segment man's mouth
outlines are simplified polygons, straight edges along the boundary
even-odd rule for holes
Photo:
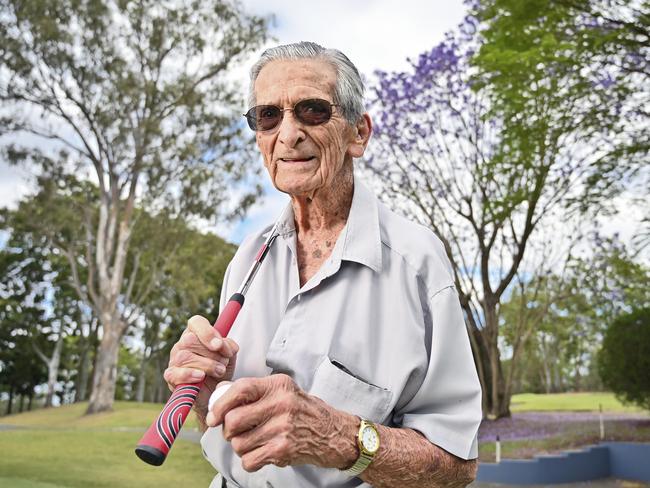
[[[279,158],[279,161],[290,163],[304,163],[312,160],[316,158],[313,156],[309,156],[311,157],[293,158]]]

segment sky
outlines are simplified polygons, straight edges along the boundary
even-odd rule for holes
[[[267,46],[306,40],[314,41],[324,46],[340,49],[351,59],[367,79],[372,79],[373,72],[378,69],[386,71],[405,70],[409,68],[408,58],[415,59],[420,53],[430,49],[443,39],[446,32],[455,28],[462,20],[465,10],[462,0],[331,0],[327,2],[297,2],[293,0],[242,0],[243,8],[248,12],[263,16],[273,16],[269,30],[274,39]],[[286,196],[276,191],[270,184],[265,174],[265,195],[249,212],[243,221],[207,228],[234,243],[239,243],[248,234],[274,221],[288,201]],[[0,162],[0,206],[12,206],[28,191],[27,172]],[[624,241],[634,234],[635,227],[640,219],[633,205],[630,211],[617,215],[616,220],[603,223],[612,230],[620,232]],[[232,76],[241,80],[242,94],[248,89],[248,69],[262,50],[252,54],[250,62],[240,67]],[[626,202],[620,202],[620,208],[627,207]]]
[[[408,68],[407,58],[414,58],[443,39],[445,32],[455,27],[462,20],[465,10],[461,0],[399,0],[331,0],[327,2],[284,0],[242,0],[243,8],[248,12],[263,16],[274,16],[270,25],[271,35],[275,38],[268,46],[307,40],[316,42],[326,47],[341,49],[353,62],[363,75],[370,78],[376,69],[389,70],[404,70]],[[273,221],[287,202],[287,197],[267,184],[265,197],[249,213],[245,220],[229,225],[223,225],[213,229],[231,242],[239,243],[245,235]],[[0,161],[0,206],[12,206],[29,190],[28,173]],[[248,66],[242,66],[235,76],[242,78],[242,87],[246,90]],[[251,65],[259,52],[251,57]]]

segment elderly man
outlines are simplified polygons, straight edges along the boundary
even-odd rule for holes
[[[481,420],[480,388],[448,258],[439,240],[431,232],[392,213],[353,175],[353,159],[363,155],[372,131],[371,119],[363,107],[363,84],[356,68],[343,53],[304,42],[268,49],[251,70],[251,108],[246,115],[274,186],[291,197],[279,235],[248,294],[248,298],[227,339],[220,338],[207,319],[195,315],[172,352],[165,378],[170,385],[206,379],[195,408],[206,432],[201,440],[205,456],[219,472],[211,487],[399,487],[464,486],[473,479],[476,468],[478,426]],[[225,274],[221,304],[236,290],[270,228],[244,240]],[[233,379],[231,387],[208,412],[207,400],[217,383]]]

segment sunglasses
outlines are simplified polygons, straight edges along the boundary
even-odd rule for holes
[[[289,110],[293,111],[294,116],[300,123],[311,126],[314,126],[326,123],[331,119],[333,107],[338,105],[322,99],[305,99],[296,103],[293,108],[284,109],[274,105],[259,105],[252,108],[244,114],[247,120],[249,127],[254,131],[265,131],[270,130],[278,126],[282,119],[285,111]]]

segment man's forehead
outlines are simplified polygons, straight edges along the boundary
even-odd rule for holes
[[[336,70],[329,62],[319,59],[299,59],[297,60],[275,60],[270,62],[262,68],[255,82],[254,89],[257,98],[277,93],[286,89],[310,89],[319,90],[325,93],[333,94],[336,83]]]

